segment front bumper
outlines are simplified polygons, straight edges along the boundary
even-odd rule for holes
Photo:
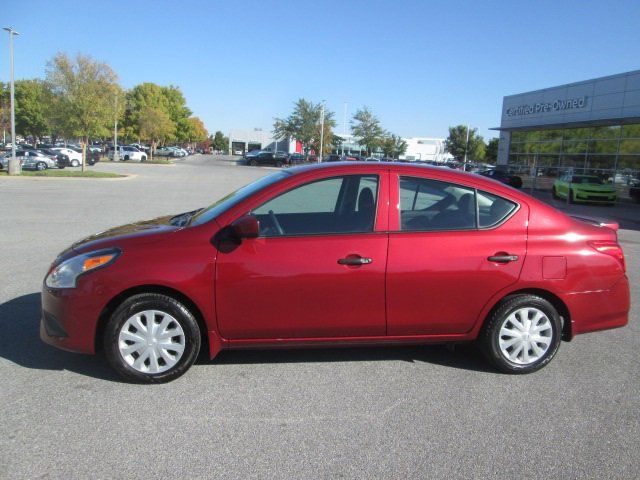
[[[96,296],[88,294],[80,288],[72,289],[50,289],[43,285],[42,297],[42,313],[40,325],[40,339],[48,344],[64,350],[81,353],[95,353],[95,337],[99,317],[104,305]]]
[[[616,201],[616,192],[586,192],[577,190],[574,195],[574,200],[578,202],[593,202],[612,203]]]

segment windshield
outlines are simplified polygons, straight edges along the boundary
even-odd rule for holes
[[[257,192],[265,188],[290,175],[290,173],[284,171],[280,171],[261,178],[247,185],[224,197],[205,209],[201,211],[191,220],[190,225],[201,225],[217,217],[221,214]]]

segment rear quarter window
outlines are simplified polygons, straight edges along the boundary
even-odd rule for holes
[[[495,226],[502,222],[507,218],[518,208],[516,203],[499,196],[481,191],[477,191],[478,213],[478,222],[480,228],[487,228]]]

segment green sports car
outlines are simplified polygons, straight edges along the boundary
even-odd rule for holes
[[[568,173],[557,179],[556,179],[552,188],[552,193],[554,198],[568,199],[569,203],[580,202],[594,202],[612,204],[616,201],[617,194],[614,185],[604,183],[602,179],[594,175],[578,175]]]

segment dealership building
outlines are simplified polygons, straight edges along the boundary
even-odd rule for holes
[[[241,155],[254,150],[273,150],[289,153],[302,153],[302,146],[300,142],[294,139],[281,139],[276,141],[271,133],[258,128],[253,129],[234,129],[229,132],[229,152],[233,155]],[[404,155],[399,156],[401,160],[414,161],[418,160],[443,163],[453,159],[452,155],[446,152],[443,138],[411,137],[402,139],[407,143],[407,149]],[[349,134],[337,135],[342,139],[341,143],[333,148],[332,153],[343,155],[366,155],[365,147],[358,143],[359,138]],[[382,151],[373,154],[377,156],[382,156]]]
[[[498,165],[508,165],[510,170],[521,172],[536,172],[536,176],[556,176],[568,170],[578,173],[592,173],[622,185],[628,185],[640,173],[640,70],[503,97],[501,124],[498,156]]]

